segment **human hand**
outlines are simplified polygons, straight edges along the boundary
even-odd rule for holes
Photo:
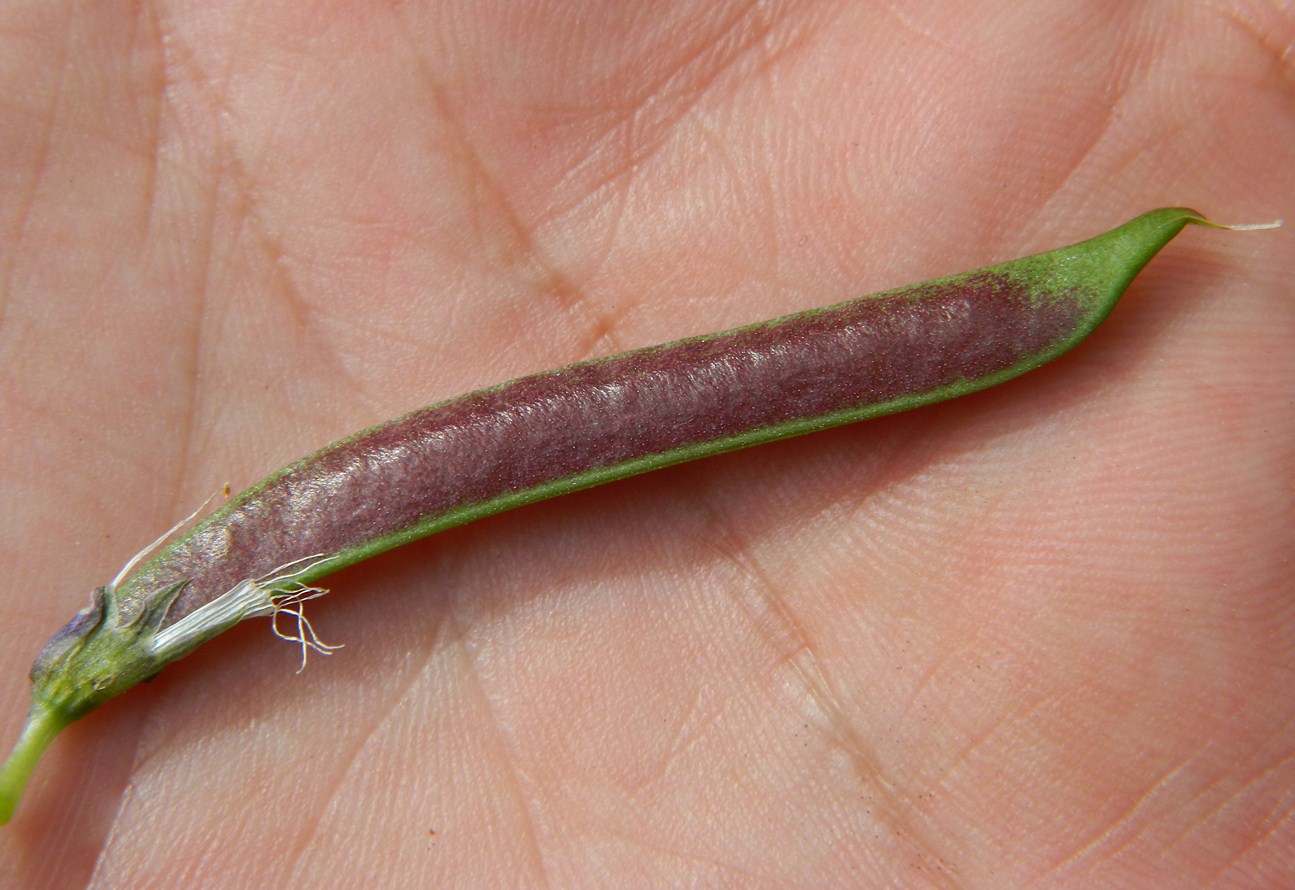
[[[791,886],[1255,883],[1290,875],[1295,615],[1285,566],[1295,541],[1292,502],[1290,235],[1187,232],[1143,274],[1106,328],[1055,366],[970,399],[669,470],[526,509],[433,538],[334,577],[313,615],[323,638],[348,647],[294,678],[295,654],[252,621],[73,727],[48,755],[16,820],[0,834],[0,876],[8,886],[278,885],[707,884]],[[1059,5],[978,4],[970,19],[947,0],[889,11],[872,4],[768,6],[485,3],[334,8],[39,6],[4,12],[6,291],[0,310],[7,583],[1,588],[0,711],[16,733],[34,651],[129,555],[227,481],[237,489],[330,440],[413,407],[527,372],[823,304],[1068,243],[1158,204],[1189,204],[1226,222],[1262,222],[1291,199],[1291,21],[1272,3],[1235,9],[1137,4],[1096,25]]]

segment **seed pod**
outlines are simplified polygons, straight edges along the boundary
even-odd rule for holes
[[[1142,267],[1188,223],[1214,225],[1189,209],[1154,210],[1098,237],[1067,248],[736,329],[561,368],[448,400],[352,435],[272,474],[164,546],[179,526],[134,560],[44,647],[32,668],[33,698],[26,726],[0,776],[0,824],[8,820],[38,757],[64,726],[247,617],[288,614],[296,620],[295,642],[326,653],[301,613],[301,601],[323,593],[310,584],[326,574],[415,539],[510,508],[680,462],[962,396],[1018,376],[1068,351],[1098,326]]]

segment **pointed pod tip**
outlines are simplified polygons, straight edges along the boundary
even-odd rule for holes
[[[1221,226],[1232,231],[1246,231],[1263,230],[1281,228],[1283,224],[1283,220],[1279,219],[1271,222],[1256,224],[1247,224],[1227,225]]]
[[[1212,228],[1230,231],[1251,231],[1275,229],[1283,226],[1283,220],[1279,219],[1267,223],[1249,224],[1226,224],[1217,222],[1193,211],[1189,211],[1188,222]]]

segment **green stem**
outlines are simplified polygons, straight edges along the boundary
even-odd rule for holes
[[[69,722],[50,710],[34,703],[22,732],[8,758],[0,770],[0,826],[7,824],[12,817],[30,777],[42,754],[56,736],[67,726]]]

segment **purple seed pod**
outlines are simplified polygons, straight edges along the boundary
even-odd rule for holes
[[[301,613],[301,602],[324,592],[311,585],[322,576],[415,539],[517,506],[673,464],[961,396],[1016,377],[1072,349],[1103,320],[1141,268],[1188,223],[1213,225],[1192,210],[1170,208],[1151,211],[1101,236],[1061,249],[769,321],[536,374],[426,407],[336,442],[269,476],[166,544],[188,519],[131,562],[44,646],[32,669],[33,698],[26,726],[0,773],[0,824],[7,822],[41,753],[63,727],[247,617],[290,615],[303,650],[327,651]]]

